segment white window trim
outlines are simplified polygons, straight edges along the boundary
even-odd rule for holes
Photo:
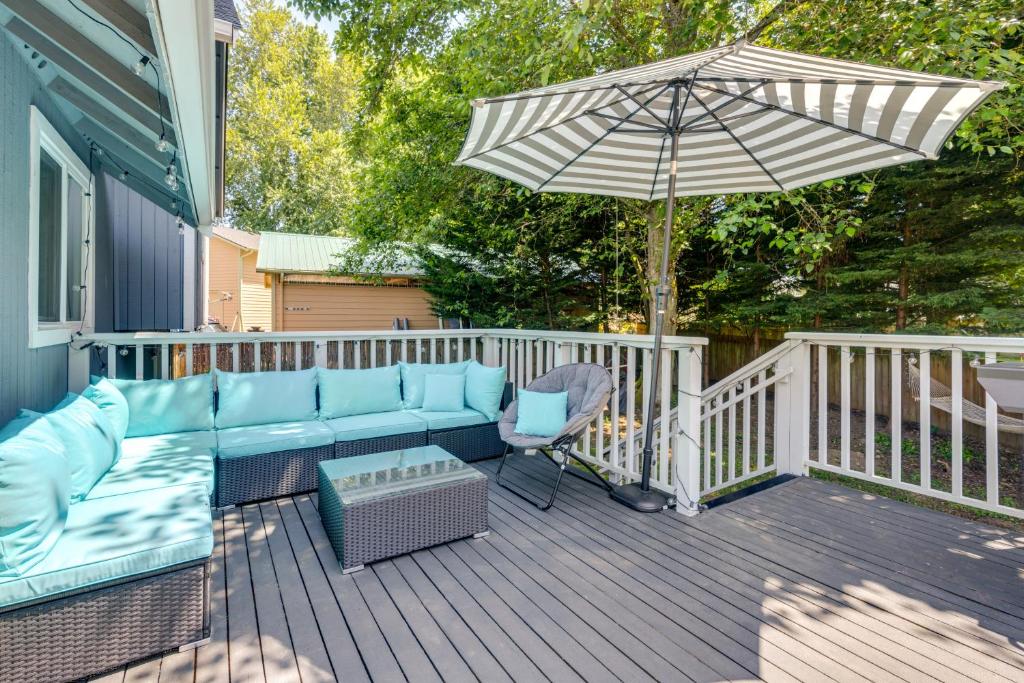
[[[70,341],[72,334],[81,328],[85,332],[93,331],[94,311],[94,251],[89,244],[83,248],[87,261],[82,267],[87,267],[88,276],[84,306],[86,320],[43,323],[38,321],[39,201],[40,148],[45,149],[49,155],[61,165],[65,173],[77,182],[89,196],[83,198],[83,240],[87,235],[91,243],[95,240],[94,190],[89,170],[45,117],[35,106],[30,106],[29,203],[28,304],[28,340],[30,349],[63,344]],[[62,201],[60,311],[61,318],[65,317],[67,305],[67,188],[62,181],[61,191]]]

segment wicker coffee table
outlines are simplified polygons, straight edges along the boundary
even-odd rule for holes
[[[488,534],[487,477],[436,445],[328,460],[319,463],[319,512],[324,526],[344,573],[357,571],[368,563],[470,536],[479,537]]]

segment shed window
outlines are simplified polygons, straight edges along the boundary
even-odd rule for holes
[[[87,298],[90,291],[86,278],[89,272],[86,261],[89,257],[88,243],[92,217],[92,206],[89,195],[90,175],[87,168],[39,111],[33,106],[30,111],[31,133],[29,276],[29,344],[34,347],[64,343],[69,340],[71,332],[86,327],[83,320],[88,312]]]

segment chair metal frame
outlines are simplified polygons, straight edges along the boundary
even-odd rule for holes
[[[564,474],[566,473],[588,483],[602,487],[609,492],[613,489],[611,484],[602,478],[593,466],[583,460],[572,451],[572,445],[586,429],[580,432],[564,435],[553,441],[550,445],[536,447],[536,450],[542,453],[548,461],[559,469],[554,485],[546,502],[540,497],[535,496],[518,487],[501,480],[502,471],[510,454],[516,450],[512,445],[507,444],[496,474],[495,480],[498,485],[543,511],[550,509],[554,504]],[[570,466],[570,458],[585,467],[594,477],[587,477],[583,473],[574,471]],[[557,461],[552,452],[557,450],[562,456],[561,462]]]

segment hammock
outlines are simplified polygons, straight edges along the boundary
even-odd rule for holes
[[[951,389],[932,378],[930,384],[930,404],[935,408],[951,414],[953,398]],[[965,421],[982,426],[986,426],[986,408],[962,398],[962,416]],[[1016,418],[1001,414],[997,414],[997,429],[1002,432],[1024,434],[1024,419]],[[920,403],[920,370],[914,362],[909,362],[908,367],[908,384],[914,400]]]

